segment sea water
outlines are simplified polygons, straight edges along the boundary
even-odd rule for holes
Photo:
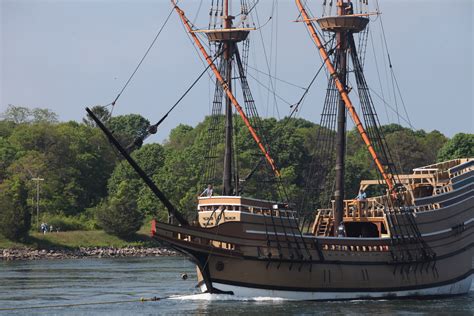
[[[0,315],[152,315],[160,314],[185,315],[193,314],[229,315],[306,315],[311,314],[326,315],[422,315],[426,314],[439,315],[474,315],[474,285],[469,295],[437,300],[358,300],[339,302],[299,302],[270,297],[252,297],[240,298],[229,295],[213,295],[200,293],[196,288],[196,275],[194,265],[182,257],[146,257],[148,258],[86,259],[23,261],[0,262],[0,308],[11,308],[10,310],[0,311]],[[155,297],[170,297],[157,301],[137,302],[141,298]],[[109,304],[97,305],[69,306],[65,305],[98,302],[113,302]],[[51,305],[63,305],[66,307],[36,308]],[[188,280],[181,279],[183,272],[188,274]]]

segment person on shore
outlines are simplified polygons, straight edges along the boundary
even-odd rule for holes
[[[45,233],[46,227],[44,222],[43,223],[42,222],[40,226],[40,230],[44,235]]]
[[[200,197],[211,197],[213,194],[213,187],[210,183],[207,188],[200,194]]]

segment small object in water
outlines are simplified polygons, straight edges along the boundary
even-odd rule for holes
[[[188,276],[187,273],[182,273],[181,276],[182,280],[187,280]]]

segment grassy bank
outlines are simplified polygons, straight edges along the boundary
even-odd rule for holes
[[[110,235],[101,230],[83,231],[54,232],[43,234],[39,232],[32,232],[28,241],[22,243],[9,241],[0,234],[0,249],[13,248],[24,248],[47,249],[89,247],[112,247],[121,248],[129,246],[154,247],[159,246],[159,244],[149,237],[150,228],[150,224],[146,223],[136,235],[128,239],[122,239],[118,237]]]

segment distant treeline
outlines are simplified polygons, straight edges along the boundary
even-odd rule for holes
[[[77,228],[91,228],[101,216],[97,216],[101,209],[121,204],[117,201],[127,201],[128,207],[136,209],[140,216],[157,216],[164,219],[167,213],[161,204],[111,146],[90,118],[85,117],[83,122],[58,122],[56,114],[46,109],[32,109],[11,105],[1,114],[0,127],[0,189],[5,192],[16,183],[22,184],[26,198],[26,207],[31,211],[35,205],[36,184],[31,178],[42,178],[40,185],[40,221],[61,217],[75,218]],[[190,217],[194,217],[196,199],[204,184],[202,177],[209,162],[208,151],[209,144],[208,129],[214,122],[208,117],[195,127],[180,125],[173,129],[164,144],[149,143],[133,150],[132,155],[175,205]],[[318,125],[303,119],[262,119],[262,125],[271,143],[269,148],[281,170],[283,184],[291,201],[299,198],[305,193],[304,180],[308,164],[316,150],[315,137]],[[474,134],[457,134],[451,140],[438,131],[413,130],[394,124],[381,127],[396,163],[402,173],[410,173],[412,168],[454,158],[474,156]],[[377,174],[357,131],[351,130],[347,136],[346,191],[348,197],[355,195],[361,179],[374,178]],[[149,126],[149,121],[137,114],[133,114],[111,117],[105,108],[97,106],[93,109],[126,147]],[[237,121],[234,131],[239,178],[243,178],[251,172],[259,158],[253,140],[243,124]],[[244,194],[257,197],[272,198],[273,185],[261,171],[245,185]],[[223,156],[223,144],[216,146],[215,156]],[[216,179],[220,176],[222,163],[218,161]],[[215,192],[219,192],[221,183],[216,181]],[[0,205],[0,212],[6,208]]]

